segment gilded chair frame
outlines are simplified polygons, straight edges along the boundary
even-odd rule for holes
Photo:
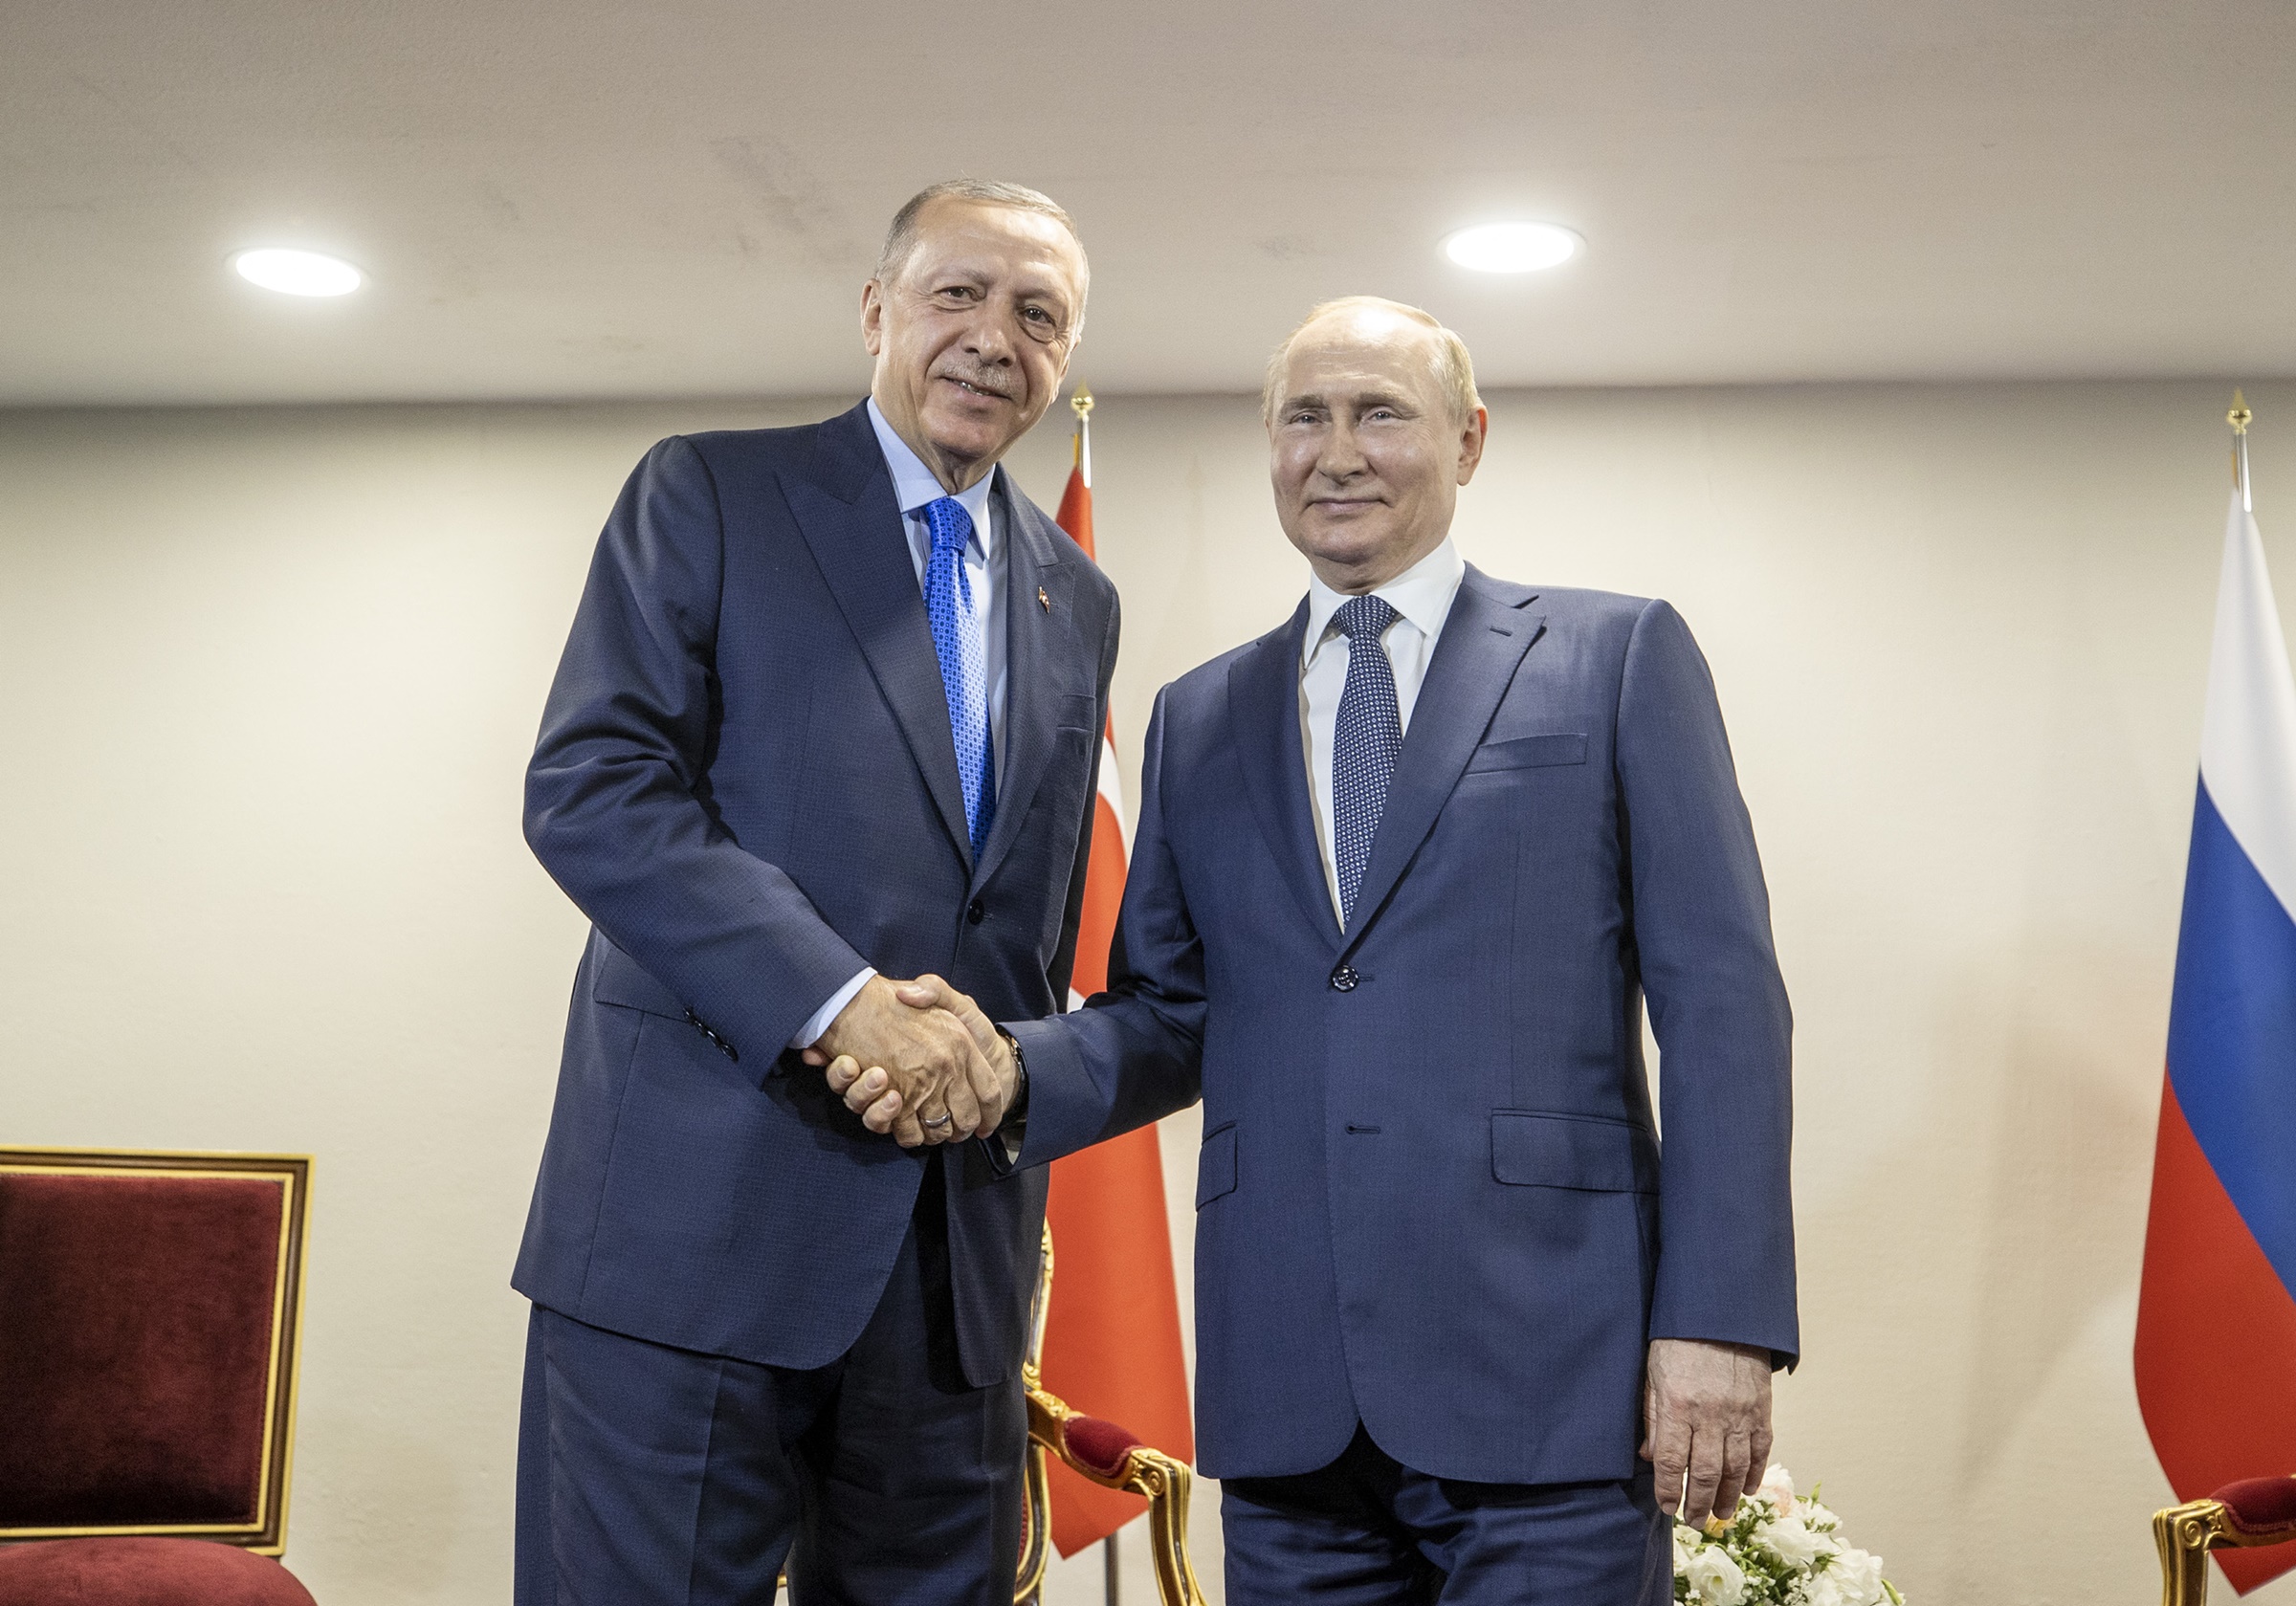
[[[2208,1591],[2207,1552],[2218,1549],[2260,1547],[2290,1542],[2287,1533],[2245,1534],[2236,1527],[2224,1502],[2206,1497],[2159,1510],[2152,1519],[2152,1529],[2163,1574],[2163,1606],[2204,1606]]]
[[[301,1155],[0,1147],[0,1175],[62,1175],[96,1177],[255,1177],[282,1184],[282,1214],[274,1298],[257,1501],[254,1521],[246,1524],[118,1525],[84,1527],[0,1527],[0,1545],[54,1539],[131,1536],[173,1536],[225,1542],[275,1558],[283,1553],[292,1478],[300,1337],[302,1330],[312,1156]]]
[[[1054,1267],[1052,1236],[1049,1224],[1044,1231],[1040,1275],[1032,1305],[1027,1355],[1023,1371],[1028,1416],[1027,1484],[1028,1535],[1016,1583],[1017,1606],[1031,1606],[1038,1600],[1049,1561],[1049,1506],[1047,1456],[1055,1456],[1090,1482],[1144,1496],[1150,1503],[1150,1545],[1161,1606],[1203,1606],[1203,1597],[1187,1551],[1187,1526],[1193,1473],[1183,1462],[1145,1445],[1133,1444],[1120,1467],[1103,1471],[1078,1458],[1066,1443],[1067,1424],[1081,1415],[1043,1387],[1040,1370],[1045,1326]]]

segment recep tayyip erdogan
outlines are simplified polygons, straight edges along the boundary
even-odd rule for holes
[[[768,1606],[785,1558],[795,1601],[1008,1606],[1018,1556],[1026,1418],[1018,1373],[1046,1197],[1042,1174],[1004,1175],[981,1146],[1012,1093],[954,1019],[894,1002],[893,979],[941,972],[1001,1012],[1041,1016],[1066,997],[1085,875],[1096,761],[1118,630],[1114,587],[996,465],[1055,396],[1085,317],[1086,258],[1066,212],[1030,189],[964,181],[932,187],[900,210],[861,300],[862,336],[876,363],[867,402],[803,429],[678,436],[654,447],[632,476],[600,540],[528,776],[526,833],[541,861],[594,924],[570,1011],[558,1095],[515,1284],[533,1300],[519,1459],[518,1586],[520,1602]],[[899,1121],[905,1150],[867,1133],[798,1059],[808,1048],[898,1070],[922,1091]]]

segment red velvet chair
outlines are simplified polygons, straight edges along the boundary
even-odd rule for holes
[[[2208,1587],[2207,1553],[2212,1550],[2258,1547],[2296,1542],[2296,1477],[2271,1477],[2239,1481],[2217,1490],[2212,1496],[2158,1511],[2153,1518],[2153,1530],[2164,1577],[2163,1606],[2203,1606]]]
[[[1049,1502],[1045,1457],[1051,1454],[1095,1484],[1142,1495],[1150,1501],[1150,1542],[1161,1606],[1203,1606],[1203,1598],[1188,1554],[1186,1536],[1192,1475],[1187,1464],[1147,1445],[1118,1425],[1079,1414],[1043,1388],[1039,1368],[1053,1269],[1052,1237],[1049,1225],[1044,1232],[1041,1272],[1033,1302],[1028,1352],[1023,1368],[1029,1420],[1023,1555],[1015,1599],[1023,1606],[1038,1601],[1049,1559]]]
[[[309,1157],[0,1149],[0,1606],[313,1606],[312,1597],[276,1558],[284,1551],[310,1163]]]

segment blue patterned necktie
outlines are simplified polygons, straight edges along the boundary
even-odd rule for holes
[[[1333,755],[1334,847],[1343,927],[1351,918],[1403,738],[1394,670],[1380,637],[1399,614],[1385,600],[1369,595],[1351,598],[1334,615],[1333,623],[1350,640],[1348,669],[1336,715]]]
[[[972,517],[959,499],[944,495],[920,509],[931,534],[931,550],[926,566],[924,596],[946,696],[974,860],[979,864],[995,814],[995,768],[989,717],[984,620],[973,595],[964,556],[973,533]]]

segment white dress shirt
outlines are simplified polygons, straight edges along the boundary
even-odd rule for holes
[[[1333,625],[1333,616],[1349,598],[1312,575],[1299,687],[1302,737],[1318,845],[1336,916],[1343,918],[1336,863],[1333,763],[1336,725],[1350,658],[1350,640]],[[1448,538],[1410,568],[1369,593],[1387,602],[1398,613],[1380,639],[1393,669],[1402,725],[1406,735],[1430,657],[1464,577],[1464,561]]]
[[[975,608],[983,621],[992,758],[1000,783],[1005,775],[1004,710],[1007,645],[1004,626],[1004,597],[996,582],[999,535],[991,512],[993,471],[956,497],[970,516],[974,532],[963,556]],[[892,477],[921,594],[932,545],[931,530],[921,511],[930,503],[950,494],[887,421],[872,396],[867,404],[868,414]],[[866,966],[827,1001],[800,1029],[790,1046],[803,1049],[817,1041],[875,971]]]

